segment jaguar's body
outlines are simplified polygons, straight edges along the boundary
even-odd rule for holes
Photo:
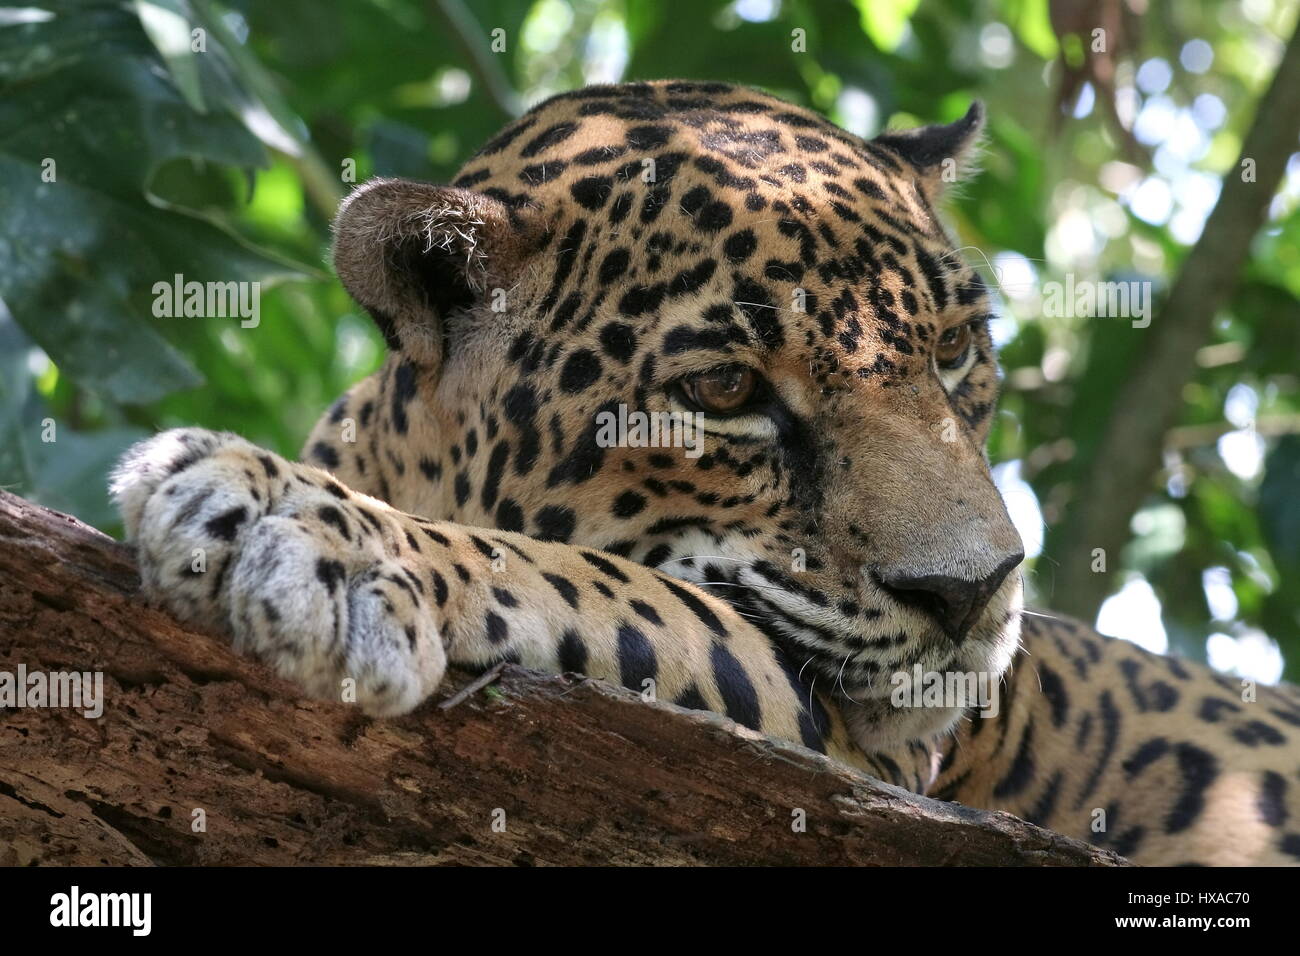
[[[991,480],[982,448],[998,392],[983,283],[956,255],[932,208],[979,128],[977,108],[957,123],[862,142],[817,116],[754,91],[716,84],[658,83],[585,89],[542,104],[481,149],[450,188],[382,180],[354,191],[336,222],[335,264],[342,281],[382,328],[392,353],[384,368],[342,397],[308,439],[303,464],[290,464],[233,436],[190,430],[166,433],[132,450],[113,482],[151,594],[191,620],[223,622],[239,648],[262,657],[314,694],[337,698],[354,680],[358,702],[374,714],[404,713],[434,691],[448,662],[476,668],[506,657],[538,670],[584,672],[800,742],[904,786],[976,806],[1000,808],[1150,863],[1300,863],[1300,700],[1293,690],[1260,688],[1253,699],[1238,682],[1021,608],[1020,543]],[[988,717],[950,697],[899,708],[897,676],[966,673],[1002,689]],[[687,447],[644,447],[608,428],[621,414],[702,412],[702,434],[679,432]]]

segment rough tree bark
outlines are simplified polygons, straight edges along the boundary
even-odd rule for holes
[[[73,519],[0,491],[0,672],[102,671],[105,701],[102,718],[89,719],[69,709],[0,709],[0,864],[819,864],[954,864],[1117,865],[1123,859],[1003,814],[973,810],[914,795],[862,775],[802,748],[760,737],[722,717],[642,702],[635,694],[595,681],[504,668],[495,684],[396,720],[373,721],[345,705],[305,701],[264,669],[231,653],[220,640],[188,630],[134,596],[139,584],[130,550]],[[443,701],[475,681],[464,675],[451,679]],[[806,833],[792,831],[795,809],[806,811]],[[195,810],[203,810],[207,830],[194,833]],[[491,824],[504,811],[504,832]]]
[[[1160,467],[1167,436],[1183,407],[1183,386],[1195,375],[1197,351],[1210,340],[1214,317],[1227,299],[1248,256],[1251,240],[1262,224],[1300,134],[1300,29],[1297,25],[1246,137],[1237,163],[1224,178],[1222,192],[1200,236],[1182,264],[1169,295],[1149,328],[1149,340],[1114,404],[1104,434],[1079,487],[1079,499],[1069,510],[1068,523],[1052,556],[1057,562],[1050,604],[1055,610],[1093,621],[1101,603],[1118,584],[1114,577],[1092,572],[1093,549],[1102,548],[1114,564],[1129,535],[1130,520],[1151,490]],[[1242,179],[1242,162],[1252,160],[1256,176],[1249,182]]]

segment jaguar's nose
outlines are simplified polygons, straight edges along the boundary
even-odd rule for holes
[[[1019,550],[1004,557],[989,574],[981,576],[962,577],[938,574],[913,575],[900,571],[877,573],[876,580],[895,600],[928,613],[937,621],[954,644],[960,645],[1006,577],[1023,561],[1024,553]]]

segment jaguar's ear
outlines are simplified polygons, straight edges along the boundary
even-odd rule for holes
[[[985,111],[981,102],[975,101],[963,118],[952,123],[941,125],[931,125],[909,130],[881,134],[873,142],[895,152],[920,173],[919,182],[929,201],[936,201],[946,188],[955,182],[962,181],[971,171],[979,151],[985,119]]]
[[[397,179],[374,179],[355,189],[343,202],[334,222],[333,261],[337,274],[353,298],[369,312],[392,349],[433,371],[440,365],[445,353],[446,319],[453,312],[471,308],[486,298],[494,287],[508,285],[507,278],[525,256],[530,231],[524,221],[500,200],[468,190]]]

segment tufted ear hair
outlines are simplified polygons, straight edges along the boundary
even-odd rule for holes
[[[952,183],[963,180],[970,171],[978,154],[984,126],[985,112],[982,102],[975,101],[961,119],[948,124],[930,125],[909,130],[885,133],[878,136],[873,142],[890,149],[912,165],[920,174],[919,180],[928,200],[934,202]]]
[[[352,297],[367,310],[386,338],[389,348],[434,371],[444,359],[447,316],[455,311],[473,307],[516,266],[525,254],[528,230],[508,206],[493,197],[463,189],[400,179],[373,179],[346,196],[333,223],[333,260],[336,272]]]

